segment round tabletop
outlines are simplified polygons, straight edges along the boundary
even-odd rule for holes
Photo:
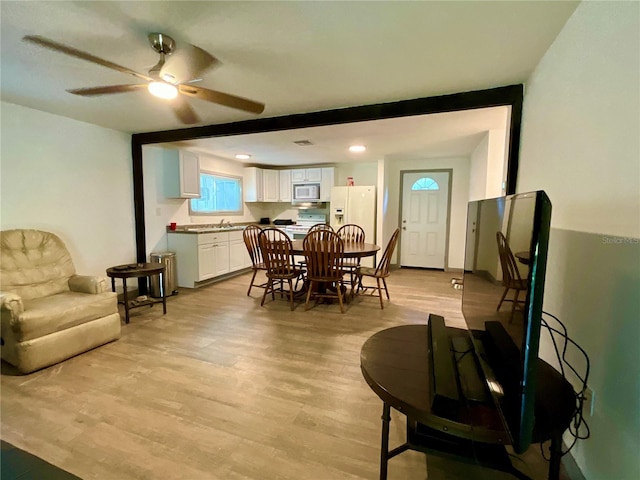
[[[107,276],[113,278],[126,278],[145,277],[161,273],[164,273],[166,266],[162,263],[136,263],[132,264],[128,264],[111,267],[106,270]]]
[[[496,409],[472,402],[460,408],[458,421],[441,417],[431,411],[431,379],[428,331],[428,325],[404,325],[386,329],[376,333],[365,342],[361,350],[361,370],[367,383],[380,399],[408,417],[432,428],[463,438],[490,443],[500,443],[505,440],[506,432]],[[562,431],[568,427],[575,410],[575,394],[571,386],[558,371],[540,359],[537,368],[536,423],[533,433],[533,442],[538,443],[551,438],[549,433],[558,428]],[[466,330],[447,327],[450,336],[469,335]]]
[[[361,258],[375,255],[380,249],[378,245],[366,243],[359,244],[358,243],[344,242],[344,251],[343,258]],[[296,240],[292,240],[292,249],[294,255],[304,255],[303,240],[300,239]]]

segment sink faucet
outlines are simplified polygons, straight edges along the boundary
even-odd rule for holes
[[[225,219],[223,218],[220,222],[218,226],[221,227],[225,226],[224,225]]]

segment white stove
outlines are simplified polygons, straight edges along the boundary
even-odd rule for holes
[[[307,214],[299,213],[296,225],[289,225],[284,228],[285,232],[293,239],[302,239],[307,233],[310,228],[315,225],[318,224],[326,223],[326,215],[320,214]]]

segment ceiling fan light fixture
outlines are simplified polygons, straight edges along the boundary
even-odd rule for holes
[[[152,82],[148,84],[148,89],[151,94],[157,97],[168,100],[173,99],[177,96],[178,92],[177,88],[175,86],[165,82]]]
[[[169,73],[163,73],[161,77],[165,82],[176,85],[175,84],[177,83],[177,80],[175,76]]]

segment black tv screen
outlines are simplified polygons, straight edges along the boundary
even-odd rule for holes
[[[462,309],[489,390],[497,406],[514,449],[518,454],[527,449],[531,442],[534,423],[536,376],[551,209],[550,201],[543,190],[492,199],[469,202],[468,212]]]

